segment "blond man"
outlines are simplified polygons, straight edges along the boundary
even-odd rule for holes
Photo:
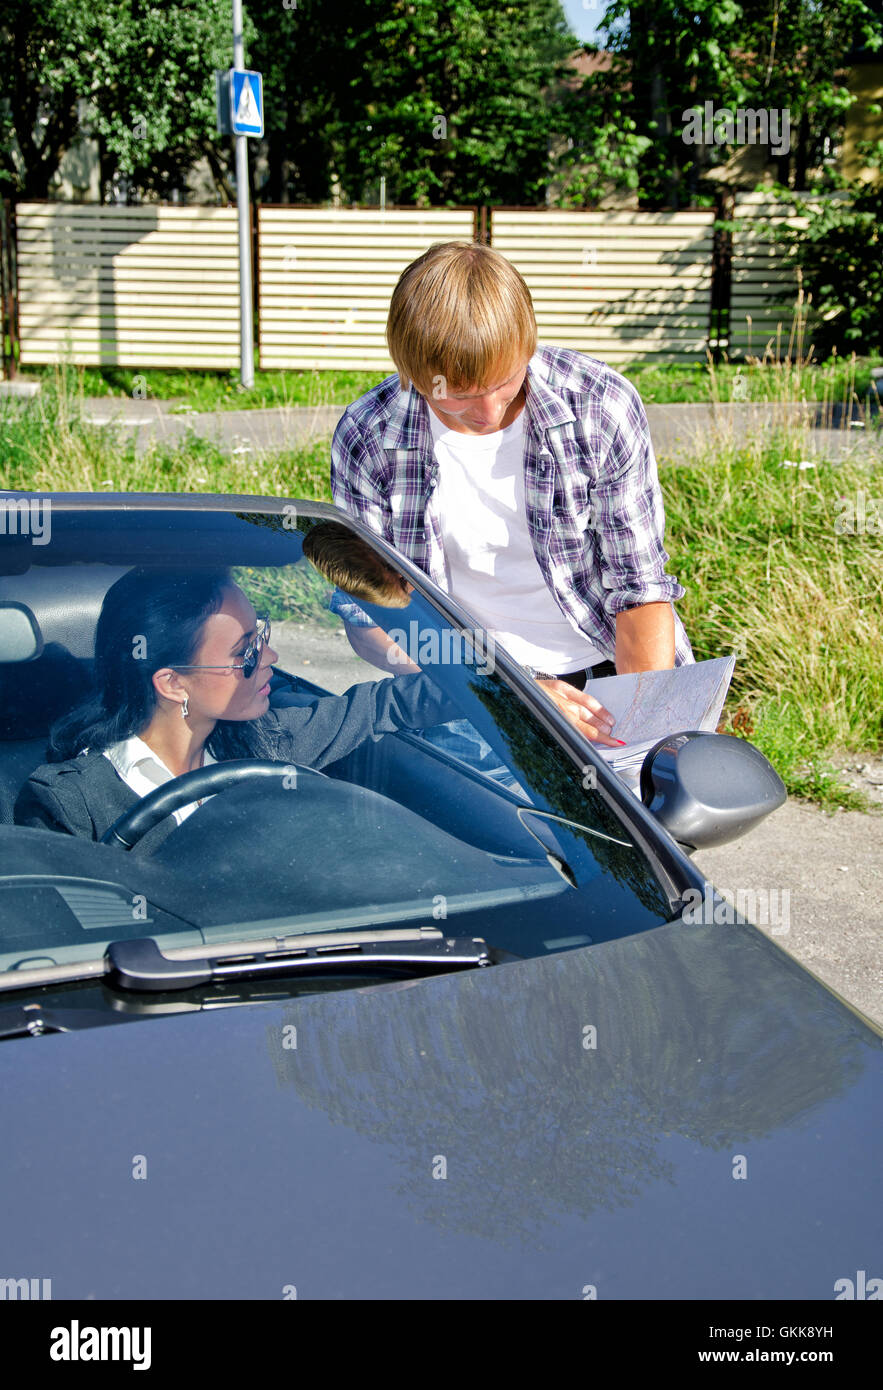
[[[588,737],[606,745],[615,744],[610,713],[584,691],[587,677],[669,667],[693,660],[689,642],[672,605],[685,591],[665,570],[664,513],[646,417],[635,387],[602,362],[573,351],[539,345],[531,297],[523,278],[501,254],[477,243],[436,244],[403,271],[392,297],[386,338],[397,373],[347,407],[332,442],[332,492],[337,506],[360,518],[453,596],[542,686],[567,717]],[[337,605],[355,651],[384,667],[388,638],[353,602]]]

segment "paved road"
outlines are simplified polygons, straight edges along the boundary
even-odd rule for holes
[[[695,861],[707,880],[732,900],[739,891],[776,895],[776,921],[761,929],[855,1007],[883,1025],[883,958],[880,947],[883,922],[883,815],[837,811],[833,816],[799,802],[789,802],[749,834],[730,844],[695,855]],[[355,656],[341,632],[291,622],[274,625],[273,644],[280,654],[280,665],[335,693],[343,693],[352,683],[381,676]]]
[[[181,410],[181,403],[132,400],[128,398],[88,398],[85,403],[85,418],[101,426],[115,423],[127,433],[136,434],[136,452],[143,452],[152,440],[181,441],[194,432],[215,441],[223,451],[248,450],[258,453],[295,448],[313,438],[331,436],[344,406],[293,407],[201,413]],[[773,404],[729,403],[718,405],[648,405],[646,409],[657,458],[686,463],[699,447],[716,438],[724,443],[739,439],[749,432],[802,419],[814,420],[816,407],[784,407]],[[839,429],[814,428],[805,441],[810,453],[825,453],[837,459],[874,448],[874,436],[862,430],[846,427]]]

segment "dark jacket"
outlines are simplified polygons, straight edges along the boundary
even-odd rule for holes
[[[319,769],[343,757],[368,738],[376,741],[389,732],[429,727],[460,717],[461,712],[425,675],[409,675],[381,681],[356,685],[340,696],[319,697],[312,703],[272,708],[262,721],[278,734],[278,759]],[[123,780],[101,750],[91,750],[74,758],[39,766],[20,790],[14,809],[15,824],[56,830],[99,840],[109,826],[141,799]],[[154,827],[144,838],[141,846],[147,850],[174,827],[169,819]]]

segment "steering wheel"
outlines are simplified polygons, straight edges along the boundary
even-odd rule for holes
[[[119,817],[102,835],[100,843],[111,844],[129,850],[151,829],[181,806],[251,782],[305,774],[323,778],[327,775],[314,769],[291,763],[257,759],[244,759],[221,762],[187,773],[156,789]]]

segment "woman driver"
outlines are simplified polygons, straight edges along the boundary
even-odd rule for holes
[[[52,727],[47,751],[48,763],[38,767],[21,789],[15,807],[15,822],[98,839],[119,816],[155,787],[215,761],[247,757],[267,758],[319,768],[346,755],[364,740],[406,728],[430,727],[460,714],[424,674],[352,686],[343,696],[318,697],[313,704],[269,710],[271,663],[279,658],[269,644],[270,623],[257,620],[253,606],[226,570],[180,573],[133,569],[108,589],[97,625],[93,695]],[[178,823],[197,808],[195,802],[173,813]]]

